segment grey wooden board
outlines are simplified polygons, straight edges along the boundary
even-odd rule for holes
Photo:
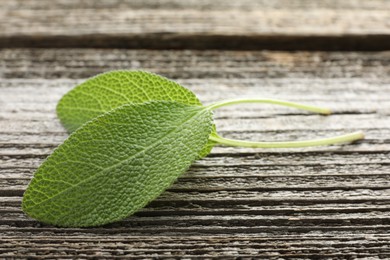
[[[315,9],[334,10],[384,10],[390,7],[389,1],[379,0],[362,1],[358,0],[343,0],[345,1],[331,0],[316,1],[308,0],[243,0],[239,1],[227,0],[216,0],[212,1],[206,0],[106,0],[102,1],[68,0],[42,0],[38,1],[16,0],[10,1],[6,0],[1,3],[3,8],[9,10],[18,10],[22,9],[37,10],[47,10],[48,8],[69,10],[78,9],[114,9],[121,8],[144,9],[170,9],[179,10],[184,9],[207,10],[223,10],[227,9],[250,10],[254,8],[281,9],[291,10],[300,9],[311,10]]]
[[[289,50],[320,49],[388,50],[390,37],[390,4],[387,0],[365,1],[354,0],[346,1],[313,1],[301,0],[289,1],[285,0],[269,1],[233,1],[219,0],[215,1],[173,0],[123,1],[60,1],[2,0],[0,4],[0,47],[101,47],[144,48],[241,49],[284,49]]]
[[[40,50],[24,49],[5,49],[0,52],[0,257],[17,257],[58,258],[89,257],[188,258],[203,257],[228,259],[233,257],[286,258],[290,257],[303,258],[327,257],[333,259],[375,257],[390,258],[390,70],[389,66],[390,52],[372,53],[275,52],[225,51],[155,51],[133,50],[63,49]],[[366,132],[366,139],[353,144],[299,149],[268,150],[216,147],[211,155],[199,161],[169,189],[147,207],[126,220],[99,228],[67,229],[44,225],[25,216],[20,208],[22,194],[35,170],[48,154],[68,136],[54,114],[56,103],[62,95],[89,76],[105,71],[119,69],[147,69],[175,79],[198,94],[201,100],[207,104],[222,99],[252,96],[270,97],[327,106],[334,110],[334,115],[326,117],[286,108],[267,105],[248,105],[225,108],[216,112],[217,127],[224,136],[250,140],[290,140],[323,137],[360,130]]]

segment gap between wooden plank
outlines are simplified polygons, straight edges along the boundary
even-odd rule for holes
[[[356,35],[352,34],[338,35],[269,35],[265,34],[259,35],[242,35],[238,34],[230,35],[183,33],[152,33],[148,34],[117,34],[113,35],[99,34],[73,35],[20,35],[0,36],[0,48],[105,48],[162,50],[166,49],[175,50],[267,50],[292,51],[381,51],[390,50],[390,34],[378,34]]]

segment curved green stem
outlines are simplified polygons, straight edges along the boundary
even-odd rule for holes
[[[331,114],[331,110],[330,109],[321,107],[303,104],[292,102],[274,99],[263,98],[259,98],[257,99],[239,99],[227,100],[219,102],[212,104],[207,107],[208,109],[213,110],[222,107],[236,104],[249,103],[264,103],[280,105],[295,108],[304,110],[318,113],[327,115]]]
[[[214,132],[208,139],[223,145],[232,146],[255,148],[292,148],[327,145],[335,144],[339,143],[352,142],[357,140],[364,139],[364,134],[359,131],[354,133],[327,138],[310,140],[303,141],[281,142],[256,142],[237,140],[232,139],[224,138],[215,133]],[[257,98],[259,99],[240,99],[228,100],[215,103],[208,106],[207,105],[207,109],[212,110],[222,107],[236,104],[247,103],[264,103],[280,105],[305,110],[322,114],[327,115],[331,114],[331,110],[326,108],[292,102],[274,99]]]
[[[209,137],[209,139],[223,145],[232,146],[244,147],[255,148],[294,148],[314,146],[330,145],[331,144],[350,142],[362,139],[364,138],[364,134],[360,131],[349,134],[328,138],[309,140],[303,141],[281,142],[256,142],[236,140],[225,138],[214,134]]]

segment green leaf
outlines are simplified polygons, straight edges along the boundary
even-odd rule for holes
[[[38,169],[24,196],[22,206],[24,211],[30,216],[45,223],[67,227],[76,227],[95,226],[113,222],[124,218],[142,208],[154,199],[173,183],[180,175],[186,171],[205,145],[212,130],[212,113],[203,107],[186,105],[174,102],[166,102],[160,101],[141,104],[126,104],[87,123],[77,130],[61,145],[56,149]]]
[[[57,113],[61,122],[68,131],[72,132],[88,121],[102,114],[125,104],[132,103],[141,103],[160,100],[165,101],[174,101],[185,104],[203,106],[194,93],[175,82],[166,78],[152,73],[141,71],[113,71],[104,73],[91,78],[76,87],[63,96],[57,106]],[[211,141],[201,150],[199,159],[209,154],[215,142]]]
[[[57,106],[57,114],[65,128],[69,131],[72,132],[85,123],[99,115],[125,104],[132,103],[141,103],[160,100],[165,101],[176,101],[180,103],[191,105],[202,105],[194,93],[175,82],[161,76],[152,73],[140,71],[113,71],[101,74],[87,80],[70,91],[62,97]]]

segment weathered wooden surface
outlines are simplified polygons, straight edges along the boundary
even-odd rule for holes
[[[207,51],[164,51],[76,49],[1,49],[0,54],[0,258],[15,257],[61,258],[90,257],[102,258],[125,257],[150,258],[251,258],[390,258],[390,52],[361,53],[317,52],[211,51],[207,49],[350,50],[390,50],[390,2],[385,0],[362,1],[254,0],[231,1],[179,0],[115,0],[95,1],[61,0],[51,1],[4,0],[0,2],[0,48],[19,47],[89,47],[206,49]],[[157,72],[174,79],[196,92],[204,103],[232,97],[264,96],[328,106],[334,110],[334,115],[326,117],[275,106],[248,105],[221,109],[215,114],[219,131],[223,136],[252,140],[294,140],[336,135],[358,130],[366,132],[366,139],[350,145],[296,149],[268,150],[216,147],[211,155],[198,162],[167,191],[139,213],[123,221],[99,228],[81,229],[62,229],[41,224],[25,216],[20,208],[21,197],[35,170],[48,154],[68,136],[55,116],[55,104],[63,94],[85,78],[111,69],[142,69]]]
[[[235,257],[282,258],[390,258],[390,52],[372,53],[303,52],[169,51],[66,49],[51,50],[5,49],[0,52],[0,257],[104,257],[173,258],[216,257],[227,259]],[[167,191],[149,206],[126,220],[99,228],[67,229],[44,225],[26,217],[20,208],[22,194],[37,167],[52,150],[68,136],[55,116],[55,104],[63,94],[85,78],[104,71],[118,68],[150,70],[174,78],[197,93],[204,103],[232,97],[259,96],[274,97],[332,107],[336,114],[326,117],[275,106],[248,105],[222,109],[216,113],[217,127],[224,136],[252,140],[288,140],[321,137],[361,130],[366,133],[366,139],[350,145],[299,149],[263,150],[217,147],[210,156],[198,162]]]
[[[386,0],[364,1],[357,0],[341,1],[336,0],[320,1],[294,0],[258,1],[251,0],[239,1],[222,0],[212,1],[147,0],[143,1],[59,1],[2,0],[0,4],[0,47],[99,47],[142,48],[243,49],[324,50],[385,50],[389,48],[390,36],[390,3]]]

